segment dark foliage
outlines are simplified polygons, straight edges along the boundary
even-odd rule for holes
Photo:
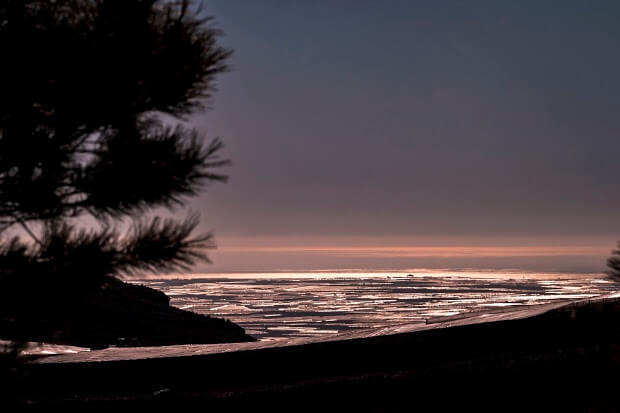
[[[618,248],[612,251],[612,255],[607,261],[607,265],[608,269],[607,274],[613,279],[620,282],[620,241],[618,244]]]
[[[5,236],[0,249],[0,274],[3,278],[30,277],[34,279],[50,277],[77,285],[99,283],[107,275],[132,274],[138,271],[167,271],[186,268],[197,260],[207,260],[204,249],[214,247],[211,234],[194,237],[190,234],[199,222],[195,215],[181,221],[141,218],[145,213],[157,208],[181,205],[186,197],[194,195],[205,182],[226,180],[214,170],[228,163],[218,156],[223,143],[217,139],[205,145],[195,130],[162,121],[162,115],[182,122],[185,116],[201,108],[214,89],[216,75],[225,70],[230,51],[216,45],[219,33],[190,1],[127,0],[6,0],[0,3],[0,49],[4,55],[0,67],[0,230]],[[101,225],[87,231],[76,227],[74,217],[91,216]],[[129,218],[135,222],[125,235],[114,227],[114,220]],[[13,227],[19,228],[33,239],[24,241],[17,236],[6,239],[6,230]]]

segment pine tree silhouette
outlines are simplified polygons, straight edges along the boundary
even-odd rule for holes
[[[10,285],[60,286],[75,290],[100,285],[107,276],[147,271],[166,271],[184,269],[200,260],[208,260],[205,250],[214,246],[211,234],[192,236],[199,217],[190,214],[184,221],[151,216],[159,209],[183,205],[187,197],[195,195],[208,181],[223,181],[227,178],[216,170],[229,162],[219,157],[222,142],[216,139],[206,144],[195,130],[183,125],[188,115],[202,109],[214,90],[216,75],[226,70],[230,51],[218,45],[219,32],[197,6],[187,1],[131,0],[4,0],[0,6],[0,49],[4,55],[0,67],[0,158],[0,277],[4,278],[5,295],[12,295]],[[98,225],[84,226],[83,219],[88,217]]]
[[[620,243],[619,241],[617,249],[612,250],[612,256],[608,258],[607,263],[608,268],[607,273],[610,277],[612,279],[616,281],[620,282]]]

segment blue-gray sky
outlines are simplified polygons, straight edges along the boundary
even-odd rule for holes
[[[233,162],[229,184],[211,186],[206,194],[191,202],[193,208],[203,213],[203,228],[214,229],[223,249],[228,238],[295,237],[462,237],[576,239],[588,237],[620,237],[620,3],[616,1],[399,1],[391,0],[275,1],[205,0],[205,10],[225,33],[220,43],[233,49],[232,71],[221,76],[209,111],[191,120],[208,136],[221,136],[227,144],[226,154]]]

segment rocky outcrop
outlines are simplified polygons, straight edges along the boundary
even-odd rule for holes
[[[82,288],[70,283],[64,287],[57,283],[46,285],[43,281],[30,286],[11,284],[2,289],[0,308],[0,340],[34,341],[94,348],[101,348],[109,346],[154,346],[180,344],[198,344],[255,341],[242,328],[228,320],[201,315],[170,306],[168,297],[161,292],[143,286],[126,283],[111,277],[107,277],[95,287]]]

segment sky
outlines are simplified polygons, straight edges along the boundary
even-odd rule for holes
[[[620,236],[620,138],[620,3],[613,1],[406,1],[388,0],[278,1],[206,0],[204,10],[224,33],[219,43],[234,50],[230,72],[221,75],[209,111],[197,114],[189,121],[207,137],[221,136],[226,145],[224,155],[232,160],[229,183],[212,185],[189,206],[202,214],[201,229],[215,232],[220,249],[212,254],[215,264],[196,269],[205,271],[442,266],[529,266],[535,269],[603,270],[604,259]],[[380,256],[344,254],[342,248],[419,248],[433,246],[482,248],[473,252],[421,256],[408,254]],[[556,248],[546,257],[517,254],[506,248],[507,259],[490,258],[483,248],[519,246]]]

